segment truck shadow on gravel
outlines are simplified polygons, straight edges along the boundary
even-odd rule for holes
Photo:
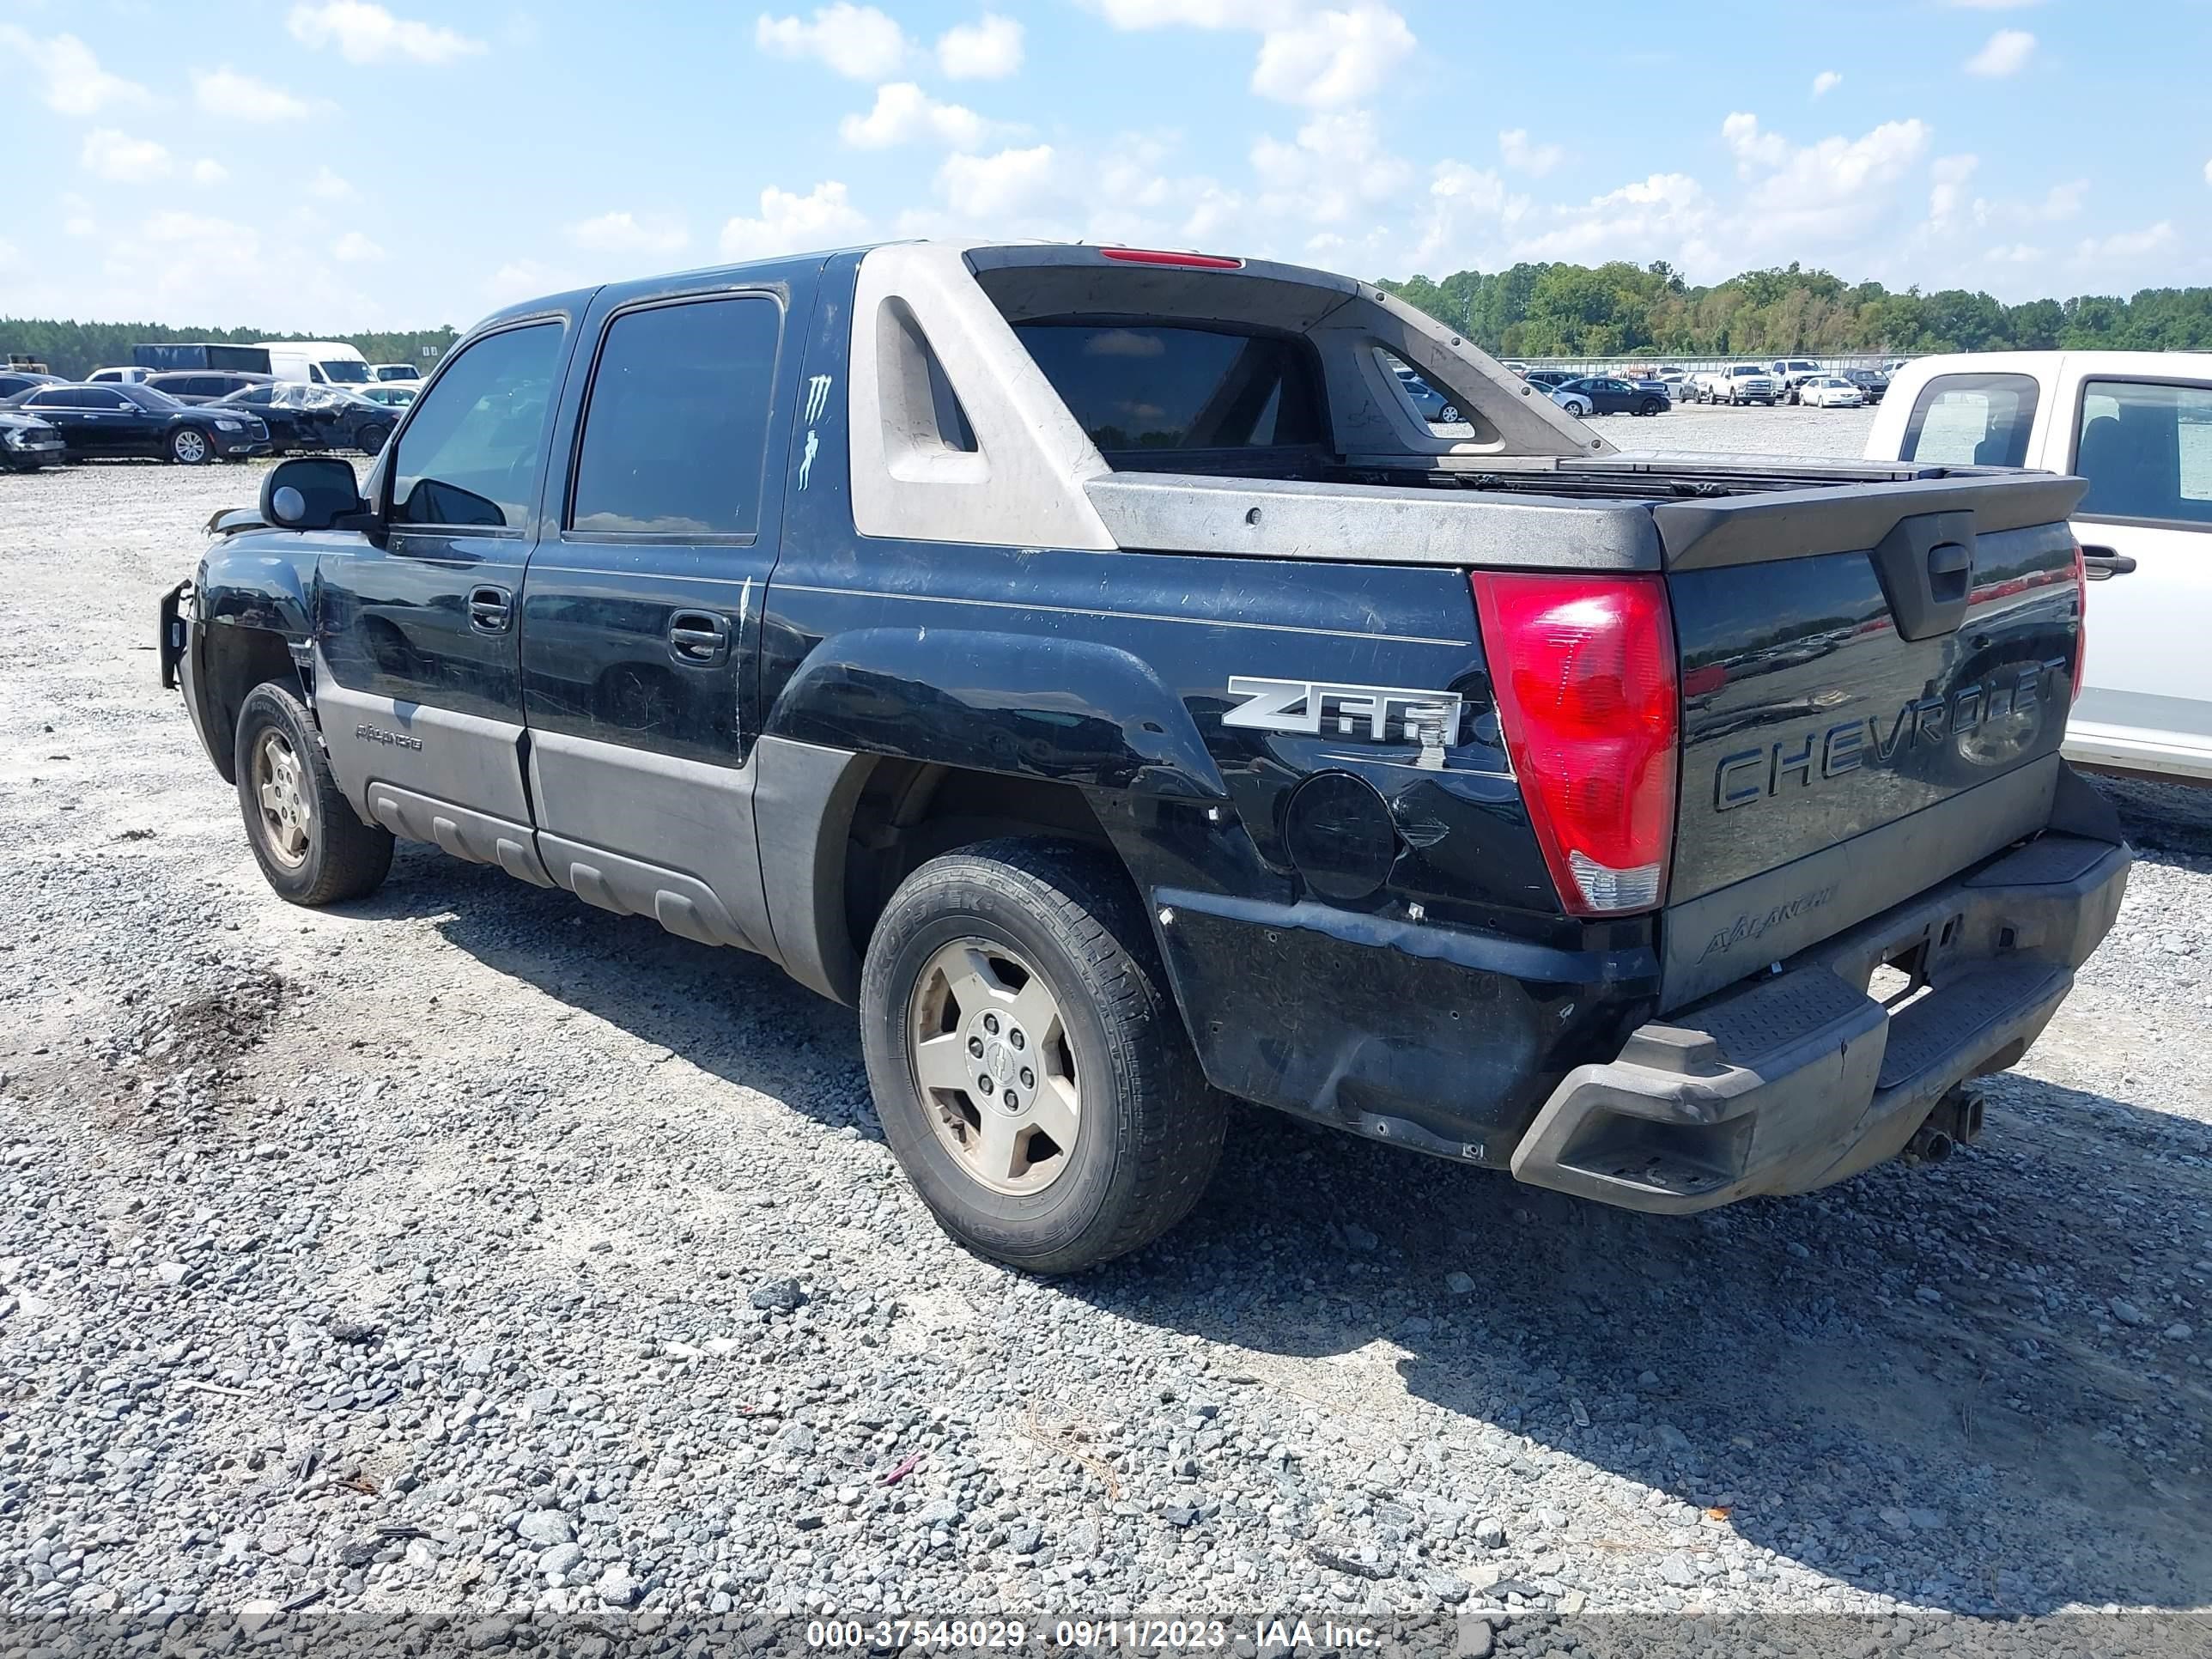
[[[1306,1361],[1292,1385],[1320,1392],[1376,1429],[1379,1455],[1435,1437],[1411,1401],[1443,1408],[1484,1462],[1550,1474],[1553,1455],[1607,1469],[1700,1509],[1726,1509],[1726,1528],[1796,1564],[1865,1589],[1956,1611],[2029,1616],[2075,1603],[2197,1607],[2212,1600],[2208,1393],[2200,1315],[2173,1299],[2201,1300],[2212,1203],[2212,1139],[2193,1121],[2014,1077],[1996,1085],[1988,1139],[1936,1170],[1885,1168],[1820,1194],[1671,1220],[1610,1210],[1250,1113],[1200,1213],[1157,1250],[1073,1291],[1127,1316],[1248,1350],[1263,1382],[1278,1380],[1267,1356]],[[1547,1495],[1604,1550],[1646,1552],[1650,1579],[1681,1524],[1594,1492],[1589,1508]],[[1358,1358],[1380,1343],[1403,1393]],[[1534,1443],[1481,1447],[1492,1427]],[[1500,1565],[1526,1567],[1510,1541]]]
[[[1925,1606],[2020,1617],[2085,1602],[2190,1608],[2212,1603],[2212,1445],[2203,1298],[2212,1252],[2212,1131],[2149,1108],[2013,1076],[1992,1080],[1988,1138],[1934,1170],[1880,1169],[1830,1192],[1672,1220],[1608,1210],[1251,1109],[1239,1111],[1220,1173],[1194,1215],[1154,1249],[1085,1279],[1035,1288],[1241,1352],[1215,1358],[1217,1376],[1248,1360],[1256,1385],[1322,1404],[1372,1439],[1375,1457],[1442,1439],[1449,1462],[1431,1488],[1474,1504],[1490,1474],[1530,1502],[1569,1510],[1573,1537],[1640,1557],[1655,1590],[1662,1558],[1680,1551],[1680,1521],[1612,1485],[1573,1496],[1577,1462],[1726,1516],[1725,1528],[1796,1565]],[[436,916],[443,937],[487,965],[829,1126],[875,1131],[852,1017],[752,957],[702,949],[423,850],[404,849],[394,878],[362,917]],[[1527,1550],[1510,1540],[1497,1563],[1525,1571]]]

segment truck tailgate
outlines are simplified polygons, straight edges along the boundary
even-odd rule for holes
[[[2025,474],[1960,483],[1875,485],[1793,501],[1773,495],[1656,509],[1682,678],[1680,795],[1663,929],[1662,1008],[1674,1009],[1932,886],[2048,823],[2081,636],[2081,599],[2067,519],[2081,481]]]

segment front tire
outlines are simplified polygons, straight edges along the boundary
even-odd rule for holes
[[[302,703],[281,685],[264,682],[249,693],[240,711],[233,748],[236,787],[251,847],[268,883],[279,896],[297,905],[319,907],[364,896],[381,884],[392,863],[394,839],[389,831],[362,823],[339,789]]]
[[[203,465],[215,458],[215,446],[208,434],[197,427],[179,427],[173,432],[168,445],[170,459],[177,464],[187,465]]]
[[[1122,872],[1106,857],[1064,843],[998,840],[928,861],[893,895],[868,945],[860,998],[864,1051],[878,1115],[891,1150],[944,1230],[972,1251],[1040,1274],[1079,1272],[1144,1246],[1182,1219],[1203,1191],[1220,1156],[1226,1105],[1206,1084],[1168,988],[1146,919]]]

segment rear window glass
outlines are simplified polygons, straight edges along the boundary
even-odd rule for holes
[[[1022,342],[1092,441],[1103,452],[1203,450],[1319,443],[1324,433],[1320,399],[1310,355],[1303,343],[1276,336],[1145,323],[1040,322],[1018,325]]]
[[[681,537],[751,535],[758,526],[769,422],[783,314],[776,300],[756,295],[653,307],[619,315],[609,327],[592,387],[574,485],[571,527],[586,532]]]
[[[2091,380],[2084,386],[2074,470],[2090,484],[2077,511],[2084,516],[2212,524],[2212,387],[2168,384]]]
[[[1911,410],[1902,447],[1901,459],[1926,464],[2018,467],[2024,465],[2039,397],[2038,384],[2032,376],[2011,374],[1958,374],[1935,376],[1923,390]]]

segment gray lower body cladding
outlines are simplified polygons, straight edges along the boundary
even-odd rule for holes
[[[2130,854],[2112,841],[2053,833],[2021,846],[1806,951],[1766,975],[1632,1033],[1616,1060],[1577,1067],[1559,1083],[1514,1152],[1510,1167],[1520,1180],[1631,1208],[1668,1214],[1698,1211],[1754,1195],[1802,1193],[1839,1181],[1899,1153],[1947,1093],[1966,1079],[2015,1064],[2070,991],[2075,971],[2109,931],[2124,892]],[[1917,994],[1890,1007],[1869,994],[1869,978],[1886,963],[1910,972]]]

